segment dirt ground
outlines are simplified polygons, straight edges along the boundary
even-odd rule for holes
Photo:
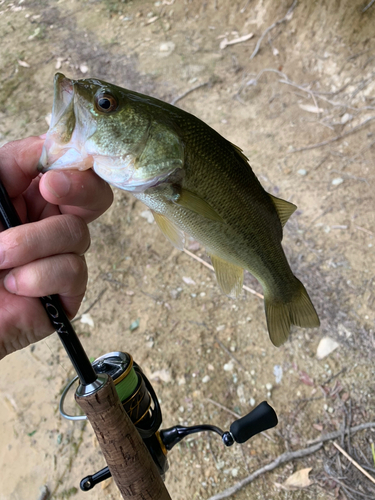
[[[245,443],[226,450],[216,435],[198,434],[176,446],[169,456],[170,468],[165,481],[173,499],[210,499],[287,451],[302,449],[323,434],[375,420],[374,389],[375,336],[374,217],[375,161],[375,5],[368,1],[299,1],[285,18],[292,1],[250,0],[165,0],[161,1],[75,0],[0,0],[0,143],[45,131],[52,104],[54,74],[58,69],[71,78],[97,77],[170,102],[183,95],[176,105],[198,116],[245,151],[257,176],[269,192],[297,204],[298,210],[285,226],[284,247],[295,274],[304,282],[319,314],[322,328],[314,330],[296,329],[288,342],[278,350],[269,342],[262,300],[246,291],[236,302],[220,293],[213,273],[184,253],[174,249],[157,228],[145,206],[126,193],[116,190],[114,205],[91,227],[92,245],[87,255],[90,277],[86,298],[75,326],[90,358],[116,349],[130,352],[151,378],[163,407],[164,425],[211,423],[227,429],[235,418],[248,412],[266,398],[279,415],[279,426]],[[105,464],[89,426],[63,420],[58,413],[59,396],[74,372],[56,335],[1,360],[0,403],[0,500],[46,500],[39,489],[46,485],[52,499],[120,499],[112,480],[88,493],[79,491],[79,480]],[[254,480],[235,495],[235,499],[348,499],[375,498],[375,487],[329,441],[317,453],[284,464]],[[375,427],[336,441],[375,478],[375,465],[371,445],[375,440]],[[294,471],[310,467],[310,486],[293,490],[280,486]],[[334,340],[336,349],[321,360],[317,356],[317,347],[324,336]],[[187,249],[208,261],[203,248],[189,239]],[[261,293],[260,285],[247,272],[244,284]],[[239,38],[253,33],[253,37],[241,42]],[[131,330],[130,325],[138,319],[139,327]]]

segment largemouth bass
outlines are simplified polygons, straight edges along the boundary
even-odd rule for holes
[[[216,272],[217,280],[224,293],[231,296],[238,296],[242,289],[244,268],[249,270],[263,286],[266,318],[270,339],[278,347],[287,340],[292,324],[302,327],[319,327],[318,316],[303,285],[292,273],[281,244],[284,224],[297,207],[266,192],[253,172],[242,150],[228,141],[198,118],[178,108],[154,98],[121,88],[97,79],[70,80],[58,72],[55,77],[54,100],[51,120],[39,166],[42,171],[50,169],[92,168],[99,176],[112,185],[130,192],[150,208],[159,227],[172,244],[181,249],[184,245],[184,233],[191,235],[206,248]]]

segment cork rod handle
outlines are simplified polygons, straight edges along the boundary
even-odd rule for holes
[[[141,438],[119,400],[112,380],[109,376],[108,379],[99,391],[92,394],[82,396],[76,395],[76,401],[87,416],[95,432],[105,459],[113,477],[124,499],[141,500],[172,500],[168,492],[154,462]]]

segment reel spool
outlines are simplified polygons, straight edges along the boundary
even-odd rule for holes
[[[276,413],[268,403],[264,401],[248,414],[234,421],[231,425],[229,431],[224,431],[216,426],[206,424],[187,427],[177,425],[170,428],[159,431],[162,421],[161,409],[153,387],[138,364],[134,362],[131,354],[116,351],[101,356],[92,363],[95,372],[99,375],[104,373],[112,377],[119,399],[143,440],[157,467],[160,474],[163,478],[169,467],[167,459],[167,452],[188,435],[204,431],[213,431],[221,436],[223,444],[228,447],[236,443],[244,443],[253,436],[277,425],[278,421]],[[111,476],[110,468],[106,467],[100,471],[81,480],[80,486],[83,491],[91,490],[95,485]],[[79,377],[75,377],[66,387],[62,393],[59,410],[62,416],[70,420],[85,420],[86,416],[75,416],[67,414],[64,409],[64,401],[70,388]]]

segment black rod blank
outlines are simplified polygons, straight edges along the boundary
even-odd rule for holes
[[[82,385],[88,385],[92,383],[96,380],[97,376],[77,335],[62,306],[58,295],[40,297],[41,302],[69,357],[76,371]],[[3,225],[5,229],[7,229],[21,225],[22,223],[16,211],[4,186],[0,180],[0,221]]]

